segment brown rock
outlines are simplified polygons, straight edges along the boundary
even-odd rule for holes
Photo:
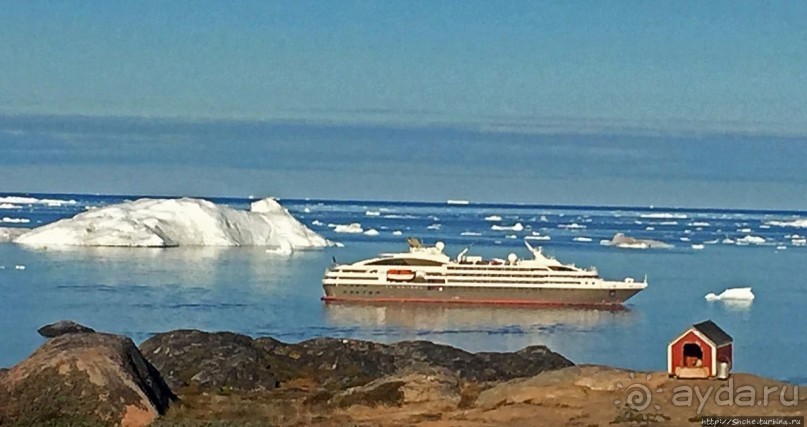
[[[93,425],[106,424],[126,426],[137,426],[146,425],[166,410],[170,403],[176,399],[155,368],[145,359],[131,340],[122,336],[99,333],[70,333],[51,339],[34,352],[30,357],[13,367],[0,377],[0,425],[53,425],[58,421],[59,425]]]
[[[432,403],[448,407],[456,407],[461,399],[460,379],[456,374],[445,368],[437,367],[411,367],[395,374],[380,378],[362,386],[352,388],[338,394],[332,399],[331,403],[343,407],[359,404],[370,406],[383,405],[391,405],[398,406],[406,404],[415,404]]]

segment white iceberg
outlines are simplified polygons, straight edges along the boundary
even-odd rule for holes
[[[466,231],[459,234],[462,236],[480,236],[483,234],[476,232]]]
[[[367,210],[365,213],[366,216],[379,216],[381,215],[380,211],[373,211]]]
[[[573,241],[582,242],[591,242],[592,240],[591,238],[582,236],[577,237],[573,238]]]
[[[0,219],[0,223],[30,223],[30,219],[26,218],[24,218],[4,217]]]
[[[807,228],[807,219],[797,219],[790,221],[771,221],[765,223],[773,226],[786,227]]]
[[[402,235],[403,234],[402,231],[398,230],[396,230],[392,232],[393,235],[398,236]]]
[[[471,203],[467,200],[450,200],[452,199],[446,201],[446,203],[450,205],[468,205]]]
[[[708,301],[727,301],[732,300],[749,301],[753,301],[755,298],[751,287],[744,287],[742,288],[732,288],[726,289],[721,293],[719,295],[712,293],[705,295],[705,299]]]
[[[21,206],[9,203],[0,203],[0,209],[20,209],[21,207]]]
[[[438,230],[441,228],[441,224],[437,223],[433,224],[432,224],[426,227],[429,230]]]
[[[639,215],[640,218],[657,219],[687,219],[687,214],[669,213],[648,213]]]
[[[379,232],[375,229],[368,229],[362,234],[369,236],[378,236],[379,234]]]
[[[747,235],[743,237],[736,240],[737,245],[738,244],[761,244],[765,243],[766,240],[764,238],[757,236],[749,235]]]
[[[573,223],[569,224],[560,224],[557,226],[558,228],[575,229],[585,229],[586,227],[585,225],[581,225],[576,223]]]
[[[54,207],[66,205],[74,205],[78,203],[74,200],[43,199],[40,199],[29,197],[9,196],[7,197],[0,197],[0,203],[5,203],[23,205],[43,204],[47,206]]]
[[[672,248],[673,245],[660,241],[649,239],[640,239],[628,236],[623,233],[616,233],[610,241],[606,240],[601,240],[599,244],[607,246],[613,246],[621,248],[634,249],[641,249]]]
[[[13,242],[36,246],[113,246],[136,247],[208,246],[263,246],[280,247],[286,243],[293,249],[302,249],[323,247],[333,244],[299,222],[274,199],[269,198],[253,202],[248,211],[237,210],[224,205],[217,205],[209,201],[189,198],[171,199],[152,199],[146,198],[92,210],[32,230],[16,238]]]
[[[519,222],[511,226],[492,225],[490,230],[505,231],[522,231],[525,227]]]
[[[486,216],[484,219],[487,221],[493,221],[493,222],[502,220],[502,217],[498,215],[489,215],[491,216]]]
[[[363,233],[364,231],[360,223],[353,223],[349,224],[342,224],[334,225],[334,232],[340,233],[344,233],[355,234]]]

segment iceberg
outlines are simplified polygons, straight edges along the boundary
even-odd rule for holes
[[[639,216],[640,218],[657,219],[687,219],[687,214],[669,213],[648,213],[646,214],[640,214]]]
[[[620,248],[639,249],[671,248],[673,245],[656,240],[646,239],[639,239],[627,236],[623,233],[616,233],[610,241],[604,240],[600,242],[602,245],[611,246],[615,246]]]
[[[9,203],[0,203],[0,209],[18,209],[22,208],[21,206]]]
[[[29,223],[31,219],[23,218],[4,217],[0,219],[0,223]]]
[[[502,219],[502,217],[498,215],[489,215],[491,216],[486,216],[484,219],[487,221],[501,221]]]
[[[30,230],[14,239],[16,243],[35,246],[108,246],[131,247],[218,246],[254,246],[289,247],[293,250],[324,247],[333,244],[298,221],[274,199],[269,198],[253,202],[247,211],[237,210],[225,205],[218,205],[206,200],[189,198],[169,199],[157,199],[145,198],[83,212],[72,217]]]
[[[726,289],[721,293],[719,295],[712,293],[705,295],[705,299],[708,301],[727,301],[731,300],[750,301],[754,300],[755,296],[752,291],[752,287],[745,287],[741,288],[732,288]]]
[[[582,236],[577,237],[573,238],[573,241],[582,242],[591,242],[592,240],[591,238]]]
[[[39,199],[30,197],[9,196],[7,197],[0,197],[0,203],[5,203],[21,205],[25,205],[42,204],[52,207],[56,207],[66,205],[74,205],[78,203],[74,200],[43,199]]]
[[[807,219],[796,219],[791,221],[771,221],[765,223],[768,225],[783,227],[807,228]]]
[[[766,240],[764,238],[757,236],[749,235],[747,235],[743,237],[736,240],[737,245],[738,244],[761,244],[765,243]]]
[[[507,231],[505,230],[514,231],[522,231],[525,227],[519,222],[511,226],[507,226],[493,225],[491,226],[491,230],[502,231]]]
[[[378,236],[379,234],[379,232],[375,229],[368,229],[370,230],[366,230],[363,234],[369,236]]]
[[[334,225],[334,232],[341,233],[345,233],[356,234],[363,233],[364,231],[360,223],[352,223],[345,225],[341,224],[337,225]]]

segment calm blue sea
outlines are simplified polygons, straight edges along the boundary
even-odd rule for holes
[[[119,249],[115,248],[33,249],[10,243],[0,244],[0,367],[18,363],[44,341],[35,332],[40,325],[61,319],[72,319],[102,330],[129,335],[139,342],[158,332],[179,328],[235,331],[255,336],[268,335],[291,342],[318,336],[352,337],[387,342],[409,339],[427,339],[476,351],[508,351],[543,343],[579,363],[602,363],[640,370],[665,370],[667,343],[690,324],[712,318],[735,338],[735,369],[797,382],[807,381],[803,357],[807,350],[805,305],[807,301],[807,248],[794,243],[794,234],[807,234],[807,230],[769,225],[769,221],[807,217],[806,212],[706,210],[561,206],[382,202],[284,199],[282,203],[304,224],[345,246],[278,258],[258,248]],[[603,277],[648,276],[650,287],[630,301],[625,311],[424,305],[329,305],[321,302],[320,278],[333,257],[346,262],[406,248],[405,236],[417,236],[427,242],[444,241],[451,256],[469,245],[473,254],[504,257],[511,251],[527,257],[522,238],[535,232],[552,238],[541,243],[547,252],[566,262],[598,267]],[[74,215],[90,207],[131,200],[136,196],[53,195],[35,194],[28,197],[76,202],[68,204],[25,204],[0,210],[1,227],[36,226]],[[662,250],[633,250],[602,246],[599,240],[610,239],[616,232],[673,243],[675,248]],[[706,293],[750,285],[757,297],[751,304],[710,303],[703,299]],[[375,229],[379,235],[334,233],[334,225],[359,223],[364,230]],[[739,245],[735,241],[749,235],[764,238],[764,244]],[[239,208],[247,208],[249,199],[212,199]],[[521,231],[491,230],[491,224],[512,225],[519,223],[525,227]],[[502,217],[498,223],[484,219],[493,215]],[[705,244],[702,250],[692,249],[692,244]]]

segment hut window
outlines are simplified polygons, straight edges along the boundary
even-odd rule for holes
[[[701,348],[698,344],[694,343],[687,343],[683,345],[684,367],[698,367],[702,365],[703,353]]]

